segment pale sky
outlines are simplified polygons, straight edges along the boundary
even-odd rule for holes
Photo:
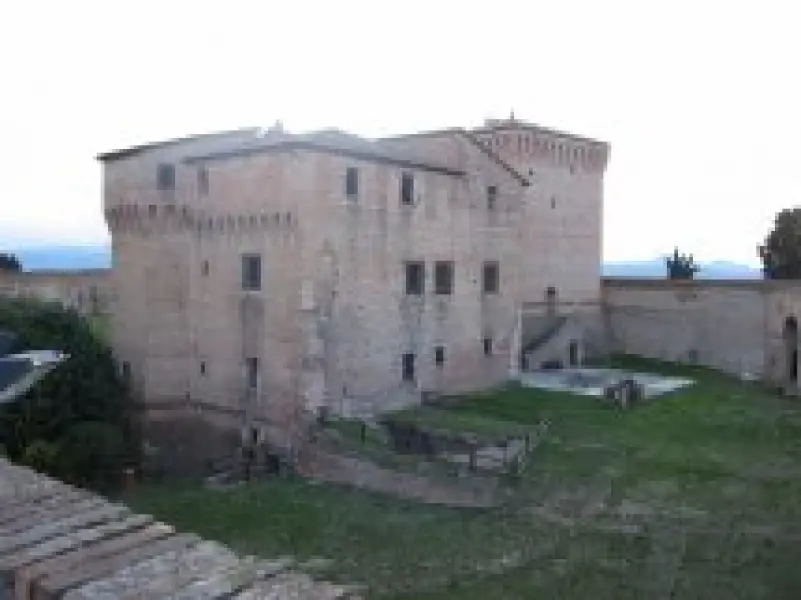
[[[483,123],[484,118],[507,116],[512,108],[518,118],[609,141],[613,146],[605,186],[605,260],[642,259],[669,253],[675,245],[703,260],[728,259],[757,265],[755,250],[779,209],[801,203],[801,9],[789,0],[761,2],[570,0],[466,2],[405,0],[397,3],[352,0],[220,2],[174,0],[119,2],[7,0],[0,8],[0,157],[3,185],[0,195],[0,249],[24,242],[89,243],[106,241],[107,232],[101,216],[100,170],[93,157],[101,151],[192,133],[281,121],[293,132],[333,126],[368,136]]]

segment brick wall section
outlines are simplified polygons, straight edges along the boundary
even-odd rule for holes
[[[93,494],[61,483],[0,459],[0,600],[11,600],[15,598],[88,600],[94,598],[126,597],[130,594],[151,598],[226,598],[324,600],[361,598],[361,592],[352,586],[339,586],[313,580],[291,559],[271,560],[238,556],[221,544],[205,541],[192,534],[180,533],[146,515],[135,514],[122,505],[111,503]]]

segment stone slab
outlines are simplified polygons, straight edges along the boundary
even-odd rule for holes
[[[85,499],[89,497],[89,493],[82,490],[58,490],[54,488],[50,494],[44,495],[34,499],[19,500],[11,504],[11,502],[0,509],[0,528],[4,529],[11,526],[16,520],[25,518],[31,514],[40,515],[48,515],[60,505],[66,502],[77,501]]]
[[[37,543],[75,529],[121,517],[129,511],[123,506],[108,504],[97,498],[92,498],[75,505],[75,512],[69,512],[65,515],[59,514],[57,518],[50,522],[39,520],[28,529],[0,539],[0,557],[14,550]]]
[[[151,516],[134,514],[125,506],[111,503],[95,494],[66,485],[0,458],[0,600],[101,600],[172,598],[176,600],[242,598],[329,600],[360,597],[352,594],[353,589],[316,581],[305,573],[290,571],[298,565],[291,559],[265,560],[253,557],[240,557],[222,544],[202,540],[193,534],[177,534],[172,527],[154,521]]]
[[[58,598],[94,598],[115,597],[111,589],[112,596],[104,595],[104,587],[121,573],[125,574],[132,568],[155,557],[189,548],[200,541],[198,537],[190,534],[172,535],[148,541],[115,555],[102,558],[84,565],[72,572],[60,574],[54,577],[48,577],[36,585],[34,600],[54,600]]]

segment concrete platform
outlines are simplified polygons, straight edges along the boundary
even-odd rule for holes
[[[633,379],[643,386],[646,398],[653,398],[694,384],[693,379],[670,377],[652,374],[639,373],[615,369],[587,368],[570,368],[572,369],[530,371],[522,373],[520,377],[521,384],[525,387],[536,388],[599,397],[603,396],[605,388],[626,379]]]
[[[0,458],[0,600],[90,600],[132,598],[214,599],[225,598],[320,600],[354,600],[362,598],[361,590],[355,586],[343,586],[317,581],[302,572],[296,562],[289,558],[267,560],[250,556],[241,558],[221,544],[202,540],[193,534],[179,534],[173,528],[146,515],[135,514],[123,505],[112,503],[94,494],[66,485]]]

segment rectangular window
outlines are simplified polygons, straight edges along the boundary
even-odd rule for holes
[[[439,261],[435,263],[435,293],[439,295],[450,295],[453,291],[453,262],[449,261]]]
[[[206,365],[205,361],[201,361],[199,367],[201,377],[206,375]]]
[[[207,196],[209,191],[209,176],[208,169],[204,166],[200,166],[197,171],[197,180],[198,192],[199,196]]]
[[[405,265],[405,279],[406,295],[422,295],[424,292],[425,268],[423,262],[407,262]]]
[[[253,291],[261,290],[261,255],[242,255],[242,289]]]
[[[157,186],[158,190],[175,190],[175,166],[171,164],[159,164],[157,168]]]
[[[257,389],[259,380],[259,362],[257,357],[248,357],[245,364],[246,368],[246,381],[248,389]]]
[[[487,187],[487,206],[489,210],[493,210],[495,208],[497,201],[497,186],[492,185]]]
[[[483,294],[497,294],[499,290],[499,265],[497,261],[485,261],[483,265]]]
[[[435,349],[435,364],[438,368],[444,366],[445,358],[445,350],[444,346],[436,346]]]
[[[487,337],[483,339],[483,346],[484,356],[488,356],[492,355],[493,351],[493,341],[491,337]]]
[[[415,355],[412,353],[405,353],[402,357],[402,377],[403,381],[413,381],[415,378]]]
[[[414,202],[414,178],[412,173],[402,173],[401,178],[401,204],[406,205],[412,205]]]
[[[355,199],[358,197],[359,185],[358,169],[354,167],[348,167],[346,170],[346,177],[345,188],[346,196],[350,199]]]
[[[209,263],[207,260],[203,260],[201,266],[201,273],[203,277],[208,276],[209,272]]]

